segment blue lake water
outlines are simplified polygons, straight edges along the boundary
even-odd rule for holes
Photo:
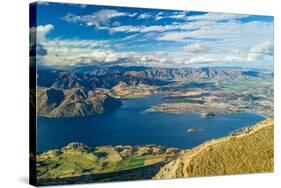
[[[80,142],[90,146],[103,145],[134,145],[153,144],[183,148],[191,148],[204,142],[211,139],[225,136],[242,127],[252,125],[264,119],[263,117],[256,114],[247,113],[243,113],[223,115],[208,118],[204,118],[196,114],[187,113],[183,114],[174,114],[158,112],[145,112],[152,104],[158,104],[161,100],[161,96],[151,96],[135,99],[123,100],[123,106],[115,111],[110,113],[103,114],[95,116],[78,118],[49,118],[39,117],[37,120],[37,149],[39,153],[51,149],[60,148],[71,142]],[[190,128],[197,128],[202,131],[191,133],[186,131]]]

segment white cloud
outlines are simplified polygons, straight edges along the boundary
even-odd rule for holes
[[[271,41],[268,41],[258,44],[250,49],[248,56],[248,58],[249,60],[262,59],[266,56],[273,56],[274,52],[274,47],[272,42]]]
[[[212,53],[206,53],[198,55],[193,55],[189,60],[185,61],[186,64],[201,63],[229,63],[244,62],[244,63],[248,62],[252,62],[265,59],[265,57],[269,57],[271,59],[267,59],[272,61],[272,57],[274,52],[273,45],[273,43],[269,41],[264,42],[256,45],[252,47],[249,51],[245,51],[244,53],[241,53],[241,51],[233,49],[222,49],[221,53],[216,53],[210,54]],[[193,50],[194,48],[196,52],[196,46],[200,49],[200,47],[196,45],[194,45],[192,49],[192,45],[190,45],[188,49]]]
[[[192,21],[222,21],[235,20],[245,18],[251,16],[249,15],[236,14],[232,14],[226,13],[228,14],[222,13],[208,13],[201,15],[191,16],[187,17],[187,20]]]
[[[222,55],[208,54],[204,54],[206,55],[195,56],[184,62],[187,64],[204,63],[229,63],[245,61],[246,60],[242,57],[233,55]]]
[[[70,48],[87,48],[91,49],[95,48],[106,47],[108,46],[108,43],[106,41],[96,40],[90,40],[72,39],[52,39],[54,40],[49,40],[42,43],[47,47],[54,47],[61,48],[65,47]]]
[[[115,10],[104,9],[99,11],[92,13],[94,14],[86,15],[81,15],[81,16],[70,13],[63,17],[63,20],[67,22],[78,23],[83,24],[89,26],[94,26],[98,28],[98,27],[102,26],[106,26],[110,25],[110,23],[111,19],[116,17],[127,16],[128,14],[124,12],[120,12]]]
[[[97,48],[95,49],[65,46],[66,47],[60,46],[56,46],[55,43],[51,43],[48,47],[48,53],[45,57],[37,56],[38,60],[42,63],[48,66],[73,66],[82,64],[85,65],[111,63],[121,64],[140,65],[157,65],[166,66],[170,64],[176,62],[170,58],[168,54],[160,51],[154,52],[147,52],[125,51],[114,51],[110,49],[105,49]]]
[[[30,41],[31,45],[34,45],[36,43],[40,43],[46,40],[46,35],[54,29],[54,26],[52,24],[48,24],[46,25],[42,25],[35,27],[31,27],[30,30]]]
[[[128,13],[105,9],[89,15],[78,16],[78,15],[69,14],[64,17],[65,21],[96,27],[100,30],[108,30],[112,35],[116,32],[123,32],[132,35],[127,35],[123,38],[116,40],[99,41],[95,40],[65,39],[58,38],[50,40],[46,37],[55,27],[51,25],[39,26],[36,28],[31,28],[31,32],[36,31],[37,38],[48,52],[45,56],[39,57],[41,62],[55,66],[70,66],[82,64],[107,63],[124,63],[142,65],[162,65],[205,63],[224,63],[251,62],[262,59],[273,55],[273,45],[271,41],[273,34],[273,22],[268,22],[258,21],[242,22],[238,20],[249,15],[242,15],[210,13],[196,16],[186,16],[187,12],[179,12],[168,15],[162,11],[157,14],[150,14]],[[167,18],[186,20],[189,22],[174,23],[166,25],[121,25],[120,21],[112,18],[122,17],[121,16],[133,17],[137,19],[145,19],[150,17],[156,20]],[[157,40],[153,45],[157,46],[157,51],[145,52],[138,52],[142,45],[146,45],[144,40]],[[172,41],[171,45],[176,44],[174,49],[167,52],[165,47],[159,51],[158,44],[168,42]],[[120,49],[117,45],[123,46],[121,51],[116,51],[112,49]]]
[[[38,49],[36,47],[37,54],[36,58],[38,63],[44,64],[48,66],[73,66],[83,64],[110,63],[118,63],[122,64],[127,63],[143,65],[147,64],[151,65],[162,64],[167,64],[173,62],[172,60],[168,58],[168,54],[159,51],[155,52],[148,52],[124,51],[121,52],[110,49],[111,45],[112,45],[109,41],[93,40],[67,39],[49,39],[45,36],[55,28],[51,25],[39,25],[41,26],[31,28],[31,33],[35,33],[39,37],[40,45],[37,40],[37,47],[41,47],[40,50],[40,55]],[[44,54],[42,52],[44,46]]]
[[[172,41],[180,42],[184,42],[185,38],[187,38],[189,34],[188,32],[167,32],[157,38],[157,40]]]
[[[98,29],[104,30],[108,30],[111,32],[150,32],[150,30],[154,31],[158,31],[159,29],[158,28],[164,27],[163,28],[164,29],[160,29],[161,31],[166,31],[164,26],[159,25],[155,25],[156,30],[153,30],[153,25],[152,28],[148,28],[143,31],[142,30],[145,26],[139,27],[141,26],[135,26],[129,25],[125,26],[121,26],[120,27],[121,23],[118,25],[111,25],[109,21],[113,18],[124,16],[129,17],[131,18],[136,17],[136,19],[147,19],[152,18],[156,20],[165,19],[165,18],[176,19],[187,19],[186,14],[189,12],[185,11],[180,11],[168,14],[163,12],[160,12],[156,14],[148,13],[142,13],[140,14],[136,12],[134,13],[122,12],[114,10],[104,9],[89,15],[77,15],[70,13],[63,17],[63,20],[67,22],[78,23],[79,23],[86,26],[94,26]],[[177,29],[176,27],[181,27],[180,24],[176,25],[174,23],[174,27],[170,29],[168,27],[168,30],[172,30]],[[147,26],[147,27],[151,27],[152,26]],[[110,27],[113,26],[115,27]]]
[[[273,47],[272,43],[266,41],[272,38],[273,34],[273,22],[267,22],[255,21],[243,23],[236,21],[218,22],[210,21],[204,21],[204,25],[201,21],[196,22],[191,22],[192,27],[198,27],[196,29],[188,31],[175,31],[165,32],[159,35],[158,40],[170,41],[174,41],[182,43],[189,42],[193,40],[202,42],[209,47],[205,53],[200,55],[195,53],[190,55],[185,62],[188,64],[193,63],[245,63],[263,60],[266,56],[269,63],[273,60],[268,56],[273,53]],[[192,45],[184,48],[187,51],[196,51],[205,50],[198,45]],[[201,24],[197,26],[195,24]]]
[[[70,39],[55,39],[51,40],[46,40],[43,44],[49,53],[41,60],[47,65],[58,66],[70,66],[80,64],[80,63],[87,64],[94,62],[109,62],[114,59],[114,55],[113,51],[107,48],[109,45],[107,41],[88,40]]]
[[[130,17],[135,17],[139,14],[138,13],[134,13],[128,14],[127,12],[127,16]]]
[[[173,30],[177,27],[176,26],[170,25],[161,25],[143,26],[138,26],[126,25],[128,26],[123,26],[108,28],[103,28],[111,31],[109,32],[120,32],[135,33],[139,33],[156,32],[162,32],[166,31]]]
[[[156,20],[160,20],[164,18],[164,12],[160,12],[156,14],[155,19]]]
[[[183,36],[179,38],[181,40],[184,38],[184,35],[200,35],[198,34],[208,35],[209,39],[214,33],[215,35],[213,37],[217,36],[221,33],[231,32],[233,33],[236,32],[239,34],[245,30],[238,31],[230,30],[233,29],[241,29],[237,27],[246,26],[253,27],[261,25],[263,28],[272,26],[272,23],[260,22],[254,22],[242,23],[238,21],[219,22],[211,21],[205,21],[201,20],[203,21],[198,21],[181,23],[173,22],[175,23],[164,25],[148,25],[150,26],[142,25],[125,25],[114,27],[103,27],[99,29],[108,30],[113,33],[115,32],[134,33],[158,32],[166,32],[161,36],[157,39],[179,41],[177,35],[178,36]],[[219,29],[226,29],[225,31]],[[219,31],[220,33],[215,34]],[[171,34],[171,38],[169,35]],[[172,33],[167,32],[169,31]]]
[[[35,27],[31,27],[29,30],[30,44],[29,44],[31,49],[35,47],[35,44],[39,45],[43,48],[45,47],[41,44],[45,41],[46,41],[46,35],[54,29],[54,26],[51,24],[47,24],[49,25],[42,25]]]
[[[187,18],[186,14],[189,12],[186,11],[179,11],[181,12],[176,12],[173,14],[169,16],[168,17],[168,18],[175,19],[183,19]]]
[[[71,40],[63,40],[57,39],[46,41],[44,44],[48,51],[48,54],[44,56],[37,56],[39,61],[49,66],[69,66],[99,64],[109,63],[135,65],[164,66],[204,63],[226,63],[247,62],[251,62],[259,56],[252,56],[252,60],[248,58],[254,51],[258,53],[258,49],[263,52],[268,52],[263,45],[251,48],[251,53],[241,53],[235,50],[224,50],[228,53],[213,53],[211,49],[204,45],[195,43],[195,44],[183,47],[184,52],[177,51],[177,52],[169,52],[160,51],[148,52],[126,51],[115,51],[109,48],[103,48],[106,46],[110,47],[110,44],[104,44],[100,41],[80,40],[75,39]],[[183,53],[187,54],[187,51],[189,55],[185,56]]]
[[[178,11],[176,12],[168,13],[162,12],[156,13],[158,14],[144,13],[141,14],[136,18],[140,19],[144,19],[153,18],[157,21],[158,20],[170,18],[168,19],[185,19],[187,18],[186,15],[188,12],[186,11]]]
[[[177,19],[184,20],[188,17],[186,16],[188,12],[189,11],[176,11],[178,12],[168,13],[168,14],[163,12],[159,12],[157,15],[156,13],[155,20],[168,19],[166,18],[171,19]]]
[[[115,27],[102,27],[99,29],[108,30],[112,33],[116,32],[133,33],[140,33],[157,32],[161,32],[174,31],[178,33],[179,32],[178,30],[182,31],[186,31],[200,29],[201,27],[206,26],[206,27],[210,25],[210,22],[205,22],[201,21],[203,22],[189,23],[176,23],[164,25],[152,25],[148,26],[142,25],[126,25]]]
[[[151,14],[147,13],[143,13],[139,15],[138,14],[137,19],[146,19],[151,18],[154,16]]]
[[[194,44],[187,45],[182,48],[184,52],[191,53],[200,53],[209,51],[211,49],[207,46],[199,43],[192,43]]]
[[[222,22],[218,23],[214,22],[205,22],[194,30],[188,31],[177,31],[167,32],[161,35],[158,39],[159,40],[183,41],[187,38],[208,39],[232,39],[236,38],[237,39],[258,38],[262,37],[267,36],[267,37],[272,35],[273,27],[273,23],[259,22],[258,21],[252,22],[242,23],[234,21],[227,22]],[[196,23],[195,22],[193,27],[196,27]]]

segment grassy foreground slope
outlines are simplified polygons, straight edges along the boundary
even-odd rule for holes
[[[102,181],[108,181],[145,178],[150,179],[159,171],[160,166],[175,159],[180,149],[164,147],[156,145],[130,146],[104,146],[90,147],[80,143],[71,143],[60,149],[51,150],[37,155],[37,163],[36,161],[37,169],[37,179],[39,185],[65,184],[72,183],[82,183]]]
[[[274,157],[273,144],[273,119],[269,119],[261,122],[250,128],[249,131],[235,136],[229,136],[214,140],[208,141],[190,150],[182,151],[178,158],[164,166],[156,175],[153,179],[188,177],[197,176],[207,176],[231,174],[249,173],[272,172],[273,170]]]

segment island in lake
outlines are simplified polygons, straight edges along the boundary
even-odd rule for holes
[[[72,5],[73,12],[66,11],[66,4],[54,3],[44,4],[34,4],[34,8],[44,12],[58,12],[47,17],[38,13],[37,21],[31,28],[31,34],[36,35],[38,40],[31,40],[30,48],[31,60],[30,70],[36,85],[30,89],[31,114],[36,114],[35,126],[31,123],[31,131],[36,132],[36,147],[31,151],[30,158],[33,184],[38,185],[52,185],[151,179],[156,179],[250,173],[272,172],[274,159],[273,137],[274,123],[273,51],[272,32],[273,19],[258,16],[194,12],[122,8],[99,6],[88,6]],[[198,31],[202,36],[196,36]]]
[[[188,134],[189,133],[193,133],[201,131],[201,129],[195,128],[191,128],[187,129]]]

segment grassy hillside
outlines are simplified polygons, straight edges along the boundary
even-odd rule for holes
[[[269,119],[259,123],[254,126],[249,128],[249,131],[235,136],[229,136],[219,139],[206,142],[191,150],[183,151],[176,160],[173,161],[164,166],[156,175],[153,179],[174,178],[182,177],[203,176],[223,175],[230,174],[252,173],[269,172],[273,171],[274,154],[273,147],[273,119]]]
[[[83,177],[90,175],[97,175],[90,178],[97,180],[105,181],[104,178],[109,179],[107,178],[113,179],[118,176],[118,172],[141,168],[166,163],[175,159],[179,150],[175,148],[170,148],[154,145],[132,146],[107,146],[89,147],[80,143],[71,143],[61,149],[51,150],[37,155],[37,172],[39,184],[55,184],[59,182],[65,183],[75,181],[75,179],[71,179],[76,177],[77,181],[84,182],[88,182],[88,177]],[[135,173],[139,174],[140,172],[129,171],[132,176],[139,177]],[[154,174],[150,175],[150,179],[159,170],[158,166],[155,171],[153,167]],[[101,177],[98,176],[99,173]]]

